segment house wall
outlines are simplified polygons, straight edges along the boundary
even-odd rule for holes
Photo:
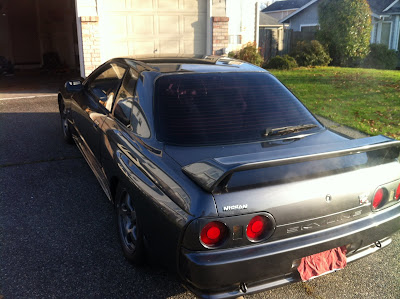
[[[290,29],[293,29],[293,31],[301,31],[301,26],[308,25],[314,25],[319,24],[318,13],[318,2],[313,4],[306,9],[300,12],[296,15],[291,18],[290,21]]]
[[[101,64],[100,52],[101,50],[99,36],[98,37],[99,28],[97,0],[76,0],[76,13],[77,17],[76,21],[76,25],[78,33],[78,41],[80,65],[80,73],[82,77],[88,76],[93,70]]]
[[[284,18],[297,10],[298,9],[292,9],[290,10],[286,10],[278,11],[268,12],[264,13],[278,20],[280,20]]]
[[[212,16],[221,17],[227,16],[226,15],[226,1],[230,1],[228,0],[212,0]],[[199,0],[202,1],[208,1],[206,0]]]
[[[372,20],[371,43],[385,44],[390,49],[399,50],[400,20],[400,15],[393,15],[388,17],[382,18],[377,18],[373,17]]]
[[[250,42],[255,42],[256,40],[256,16],[258,13],[258,11],[256,15],[256,2],[258,1],[252,0],[242,0],[243,5],[242,6],[242,45],[244,45]]]
[[[221,55],[225,53],[225,50],[228,46],[228,29],[229,17],[213,17],[212,20],[213,33],[212,50],[212,54],[215,55]]]
[[[256,11],[256,0],[226,0],[226,14],[229,19],[229,28],[228,26],[229,42],[227,48],[227,52],[236,50],[240,49],[245,45],[250,42],[255,42],[257,38],[256,33],[258,29],[257,26],[257,21],[256,16],[259,14]]]

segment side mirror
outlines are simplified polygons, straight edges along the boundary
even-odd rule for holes
[[[72,81],[67,81],[65,84],[65,88],[68,93],[75,93],[81,91],[83,88],[82,82],[79,80],[70,80]]]

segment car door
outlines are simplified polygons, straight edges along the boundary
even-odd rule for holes
[[[84,84],[83,90],[74,96],[74,104],[71,108],[74,124],[80,138],[80,147],[88,151],[84,154],[88,154],[93,157],[99,162],[100,160],[100,144],[102,135],[101,126],[107,116],[111,112],[114,99],[127,68],[123,65],[115,62],[111,62],[102,66],[90,76]]]

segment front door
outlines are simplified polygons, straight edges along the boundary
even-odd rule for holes
[[[82,92],[74,96],[75,103],[71,106],[72,115],[76,129],[84,145],[89,148],[96,160],[100,162],[100,151],[99,147],[102,136],[101,126],[108,114],[111,112],[114,99],[120,85],[126,69],[125,67],[115,63],[111,63],[104,66],[91,75],[85,83]]]

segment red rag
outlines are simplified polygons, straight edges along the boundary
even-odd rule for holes
[[[342,269],[347,265],[346,253],[347,251],[345,246],[340,247],[329,250],[309,256],[303,257],[300,264],[297,269],[300,274],[302,281],[306,281],[330,271]]]

